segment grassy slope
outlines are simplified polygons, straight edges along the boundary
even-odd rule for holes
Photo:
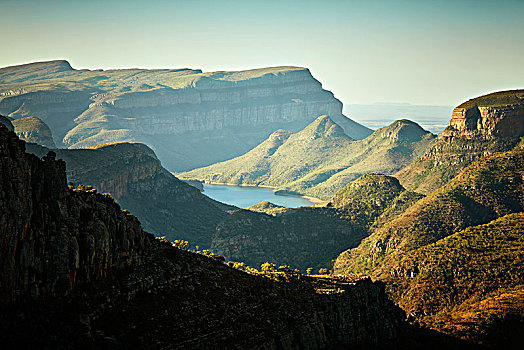
[[[518,103],[522,103],[524,96],[524,89],[518,90],[512,90],[496,92],[478,97],[467,101],[458,106],[457,108],[471,108],[476,106],[487,107],[492,107],[501,106]]]
[[[504,139],[461,139],[455,138],[450,141],[438,140],[424,155],[396,173],[395,175],[400,181],[403,186],[410,190],[424,194],[428,194],[437,189],[443,186],[451,180],[474,161],[490,154],[507,151],[512,149],[518,144],[520,140],[516,138]]]
[[[411,252],[401,260],[396,274],[389,286],[391,292],[398,303],[414,320],[423,325],[453,335],[500,347],[505,343],[522,342],[521,334],[512,334],[513,330],[524,323],[524,271],[522,267],[524,263],[524,213],[517,213],[504,216],[487,224],[471,227],[431,244]]]
[[[410,163],[413,159],[422,154],[433,141],[432,135],[426,132],[416,124],[405,120],[395,122],[389,126],[378,130],[364,140],[354,141],[347,137],[338,126],[328,116],[322,116],[298,133],[290,134],[280,131],[246,154],[231,160],[180,174],[181,178],[194,178],[214,182],[238,184],[253,184],[277,187],[328,200],[335,192],[363,174],[371,172],[393,173]]]
[[[362,242],[358,248],[346,251],[338,257],[335,267],[339,271],[366,272],[376,276],[388,276],[402,254],[434,242],[470,226],[482,224],[507,214],[524,210],[524,149],[519,149],[486,157],[473,163],[448,184],[417,202],[395,219],[377,230]]]

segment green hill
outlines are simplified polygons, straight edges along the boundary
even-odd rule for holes
[[[504,216],[487,224],[470,227],[434,243],[410,252],[404,256],[390,278],[389,288],[397,303],[419,324],[456,336],[476,341],[497,348],[508,348],[509,344],[522,344],[521,332],[514,332],[523,326],[524,318],[524,213],[516,213]]]
[[[468,227],[485,223],[507,214],[524,210],[524,148],[512,151],[497,153],[474,162],[448,184],[412,205],[398,217],[376,230],[356,248],[345,252],[336,259],[335,270],[342,272],[364,272],[376,276],[386,277],[403,254],[436,241]]]
[[[396,178],[390,176],[379,174],[366,174],[347,185],[336,193],[328,203],[328,207],[335,207],[346,212],[350,217],[364,227],[375,227],[382,224],[405,210],[411,205],[425,196],[405,190],[400,184]]]
[[[194,178],[211,182],[234,184],[249,184],[270,186],[328,200],[335,192],[363,174],[374,172],[393,174],[410,163],[425,151],[433,141],[433,135],[425,131],[415,123],[405,120],[399,120],[386,127],[379,129],[364,140],[356,141],[345,135],[342,129],[329,116],[321,116],[297,134],[280,130],[271,135],[268,139],[249,152],[234,159],[184,173],[178,174],[182,178]]]

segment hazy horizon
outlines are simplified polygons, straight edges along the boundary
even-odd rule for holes
[[[108,1],[74,2],[62,0],[52,0],[44,2],[1,0],[0,19],[4,25],[4,49],[0,61],[2,67],[38,61],[65,59],[76,69],[143,68],[197,68],[205,71],[238,70],[284,65],[307,67],[321,83],[346,105],[384,103],[407,103],[415,105],[454,106],[468,99],[494,91],[523,88],[524,70],[521,63],[524,58],[524,2],[515,0],[497,1],[415,1],[407,0],[385,1],[266,1],[259,3],[232,0],[217,2],[199,0],[188,3],[176,1]]]

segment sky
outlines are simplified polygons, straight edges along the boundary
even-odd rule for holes
[[[75,69],[142,68],[198,68],[205,71],[234,70],[286,65],[307,67],[321,83],[345,104],[400,103],[454,106],[470,98],[498,90],[524,88],[524,0],[455,0],[405,0],[377,1],[325,0],[321,1],[269,0],[254,1],[218,0],[164,1],[100,0],[0,0],[1,45],[0,67],[44,60],[67,59]]]

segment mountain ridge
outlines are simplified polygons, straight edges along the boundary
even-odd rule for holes
[[[317,116],[324,114],[332,115],[349,136],[362,138],[372,133],[369,129],[342,115],[342,104],[313,77],[306,67],[274,67],[234,72],[205,72],[188,69],[167,69],[147,70],[135,69],[113,70],[61,70],[54,61],[46,71],[45,64],[0,69],[0,113],[13,118],[36,116],[50,126],[58,147],[83,148],[96,144],[117,141],[148,143],[169,170],[187,170],[237,156],[254,147],[277,129],[300,130]]]
[[[298,133],[289,133],[276,144],[277,149],[270,154],[263,154],[259,152],[272,141],[268,139],[247,153],[234,159],[177,175],[187,179],[195,179],[221,183],[263,185],[296,192],[325,200],[330,198],[336,191],[363,174],[371,172],[381,172],[392,174],[407,165],[432,143],[432,134],[423,130],[418,124],[405,120],[399,120],[386,127],[377,130],[365,139],[356,141],[344,134],[342,129],[328,116],[321,116]]]

